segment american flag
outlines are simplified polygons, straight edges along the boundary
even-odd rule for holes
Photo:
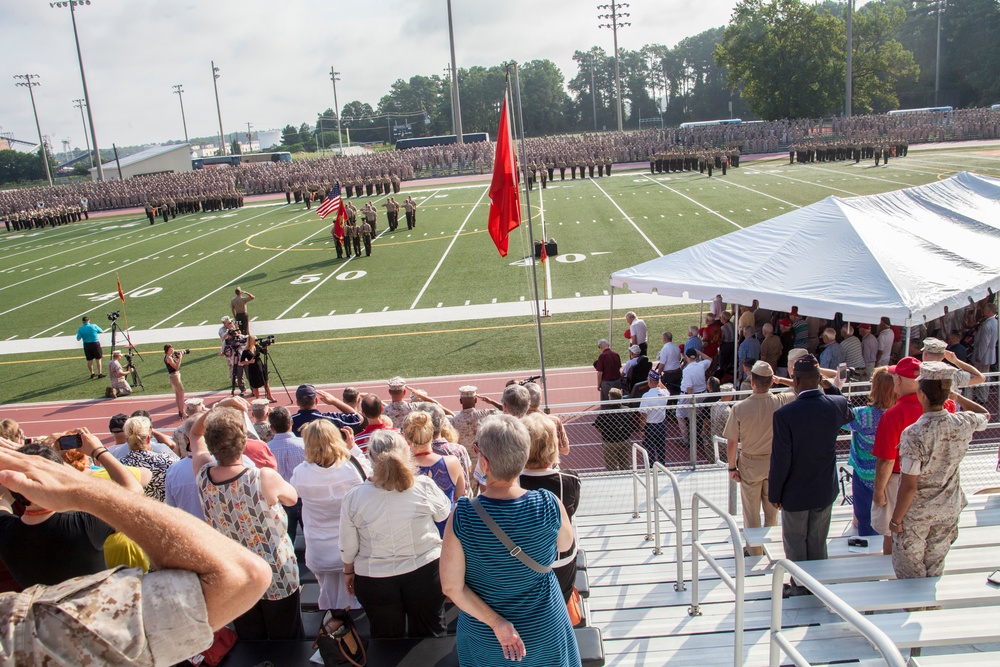
[[[333,187],[317,210],[317,213],[321,219],[325,219],[330,213],[339,213],[342,208],[341,189],[338,182]]]

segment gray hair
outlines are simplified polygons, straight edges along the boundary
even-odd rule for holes
[[[519,418],[527,414],[530,404],[530,394],[526,388],[517,384],[507,386],[502,395],[502,402],[507,412],[515,417]]]
[[[424,412],[430,415],[433,427],[433,436],[436,438],[440,436],[446,416],[444,410],[437,404],[429,402],[411,402],[411,411],[415,411]]]
[[[636,313],[632,311],[628,311],[625,315],[626,320],[627,319],[636,319]]]
[[[530,436],[526,427],[519,419],[509,415],[495,415],[482,420],[477,431],[477,446],[482,454],[489,462],[491,476],[495,481],[508,482],[515,479],[523,470],[530,452]]]
[[[609,347],[609,342],[607,339],[603,338],[598,341],[598,347],[600,348],[604,348]]]
[[[530,395],[530,408],[535,409],[540,408],[542,397],[541,387],[535,382],[530,382],[523,385]]]

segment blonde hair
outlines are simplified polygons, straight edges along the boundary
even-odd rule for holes
[[[305,460],[324,468],[338,467],[351,456],[340,432],[334,424],[326,420],[316,420],[305,425],[301,430],[305,451]]]
[[[4,419],[0,421],[0,436],[18,444],[22,444],[23,438],[23,432],[18,423],[12,419]]]
[[[551,418],[543,413],[532,413],[521,419],[527,429],[530,436],[530,451],[525,467],[535,469],[545,469],[549,468],[558,461],[558,439],[555,425]]]
[[[440,433],[441,437],[448,441],[449,443],[458,444],[459,437],[458,433],[449,420],[446,420],[442,425],[441,431]]]
[[[151,422],[149,418],[142,416],[130,417],[126,422],[123,429],[130,450],[134,451],[138,450],[145,449],[149,442],[151,434],[152,428]]]
[[[403,421],[401,429],[404,436],[411,444],[417,447],[421,447],[429,444],[433,439],[433,435],[434,429],[431,415],[425,412],[411,412],[406,415]]]
[[[896,403],[897,397],[893,380],[893,376],[888,371],[888,367],[881,366],[874,369],[871,379],[871,387],[868,399],[868,404],[884,411],[890,408]]]
[[[413,461],[410,451],[403,437],[399,432],[386,429],[379,429],[370,437],[368,453],[373,467],[373,473],[370,478],[371,482],[377,487],[390,491],[404,492],[413,486],[416,475],[416,465]]]

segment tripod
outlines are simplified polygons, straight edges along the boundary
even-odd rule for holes
[[[129,353],[125,355],[129,366],[132,368],[131,374],[132,386],[144,389],[140,375],[136,367],[133,362],[133,354],[138,356],[140,360],[143,360],[140,352],[134,347],[126,329],[120,328],[116,319],[112,321],[111,344],[112,351],[116,346],[116,341],[117,333],[120,332],[128,344],[128,349]]]
[[[292,402],[292,398],[276,364],[271,357],[269,350],[269,345],[265,346],[262,346],[263,356],[264,375],[266,379],[269,374],[269,364],[273,365],[282,387],[285,391],[290,403]]]

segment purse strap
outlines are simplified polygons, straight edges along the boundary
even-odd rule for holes
[[[552,570],[551,566],[543,566],[529,556],[518,546],[513,541],[499,526],[489,514],[483,506],[479,497],[477,497],[470,502],[480,518],[484,523],[508,550],[510,554],[530,569],[540,574],[547,574]]]
[[[350,461],[354,466],[359,474],[363,482],[367,481],[368,477],[359,461],[353,456],[353,455],[349,456]]]

